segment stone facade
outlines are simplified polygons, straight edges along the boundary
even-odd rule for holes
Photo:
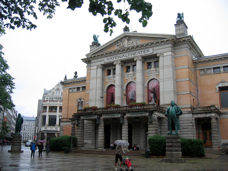
[[[65,134],[71,131],[70,122],[74,122],[78,123],[76,130],[76,137],[80,137],[78,148],[99,149],[109,148],[109,145],[119,138],[128,141],[130,145],[139,144],[140,149],[146,149],[147,143],[147,136],[160,135],[167,135],[167,119],[164,114],[166,108],[172,99],[182,109],[183,113],[180,118],[180,123],[181,129],[179,133],[181,137],[205,140],[205,146],[212,147],[216,149],[224,142],[228,141],[227,130],[228,116],[228,112],[227,108],[221,107],[221,99],[219,95],[223,91],[220,87],[228,87],[228,72],[226,72],[228,60],[228,54],[224,54],[205,57],[193,38],[187,34],[187,27],[184,21],[175,24],[176,31],[176,35],[154,34],[131,32],[125,32],[101,46],[92,49],[82,61],[87,64],[87,73],[86,77],[76,78],[62,81],[63,89],[63,108],[62,117],[71,119],[67,126],[65,122],[60,121]],[[145,102],[147,105],[141,108],[129,107],[129,98],[131,102]],[[104,109],[106,105],[113,103],[123,106],[119,109]],[[85,111],[79,106],[79,102],[83,107],[96,106],[99,108],[95,111]],[[71,88],[85,86],[85,90],[72,93]],[[115,93],[110,97],[109,89],[111,85],[115,87]],[[148,114],[152,110],[152,122],[149,122]],[[158,89],[153,88],[153,81],[158,82]],[[222,68],[220,73],[212,68]],[[155,95],[151,94],[154,89]],[[156,94],[157,99],[153,98]]]

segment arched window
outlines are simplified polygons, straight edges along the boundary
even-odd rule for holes
[[[84,101],[81,97],[77,100],[77,104],[76,105],[78,106],[78,110],[82,110],[83,109]]]
[[[136,102],[136,84],[134,82],[130,82],[130,84],[129,82],[126,88],[126,102],[128,106],[130,104],[128,103],[135,102]]]
[[[147,91],[148,97],[148,103],[152,103],[154,97],[154,102],[157,103],[158,106],[160,103],[160,96],[159,85],[159,81],[155,79],[153,79],[148,82],[148,87],[147,89],[148,93]]]
[[[110,85],[107,89],[106,98],[106,104],[115,104],[115,86],[114,85]]]

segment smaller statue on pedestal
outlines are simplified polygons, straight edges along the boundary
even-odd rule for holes
[[[165,116],[168,116],[168,131],[169,129],[168,135],[178,135],[178,130],[180,130],[180,126],[179,117],[182,113],[182,111],[179,107],[175,105],[174,101],[173,100],[170,102],[171,106],[166,110]],[[175,129],[175,133],[172,133],[172,130]]]
[[[19,113],[16,121],[15,134],[16,135],[20,135],[21,129],[21,127],[23,123],[23,118],[22,118],[20,113]]]
[[[98,40],[99,35],[95,36],[97,35],[93,35],[93,38],[94,42],[93,40],[92,45],[96,45],[100,46],[100,44]]]

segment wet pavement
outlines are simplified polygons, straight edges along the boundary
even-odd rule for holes
[[[43,153],[43,157],[41,158],[38,157],[38,151],[36,150],[34,159],[31,159],[30,154],[30,148],[22,146],[22,150],[24,150],[24,153],[8,153],[11,147],[9,146],[5,146],[2,152],[0,148],[0,163],[1,171],[60,171],[64,170],[87,171],[115,171],[114,166],[114,155],[81,154],[77,153],[68,153],[66,154],[62,152],[50,152],[47,157],[45,151]],[[221,155],[217,154],[207,153],[207,158],[186,158],[186,163],[165,163],[161,162],[161,158],[154,157],[148,158],[141,156],[130,156],[130,157],[134,171],[142,171],[163,170],[186,171],[201,170],[206,171],[228,170],[228,154]],[[119,162],[118,165],[118,171],[120,170],[119,167]]]

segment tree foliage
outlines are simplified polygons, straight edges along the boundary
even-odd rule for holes
[[[6,121],[3,120],[1,125],[0,138],[1,139],[3,140],[5,137],[10,131],[10,129],[8,128],[10,128]]]
[[[10,109],[15,106],[14,105],[11,99],[11,98],[10,94],[14,92],[13,91],[15,85],[13,81],[14,78],[8,73],[7,74],[7,69],[8,71],[9,67],[6,60],[5,61],[3,57],[4,53],[2,51],[3,47],[0,43],[0,111],[4,109]],[[4,30],[2,22],[0,24],[0,37],[3,33],[4,35],[5,30]]]
[[[129,10],[134,10],[139,13],[141,13],[141,18],[140,16],[139,21],[142,25],[144,27],[147,25],[149,18],[153,15],[151,3],[146,2],[143,0],[116,0],[118,3],[123,2],[129,4],[130,8],[124,11],[121,9],[115,9],[111,0],[89,0],[89,12],[95,16],[98,14],[102,15],[103,19],[104,27],[104,32],[108,32],[113,33],[113,28],[117,25],[113,18],[113,14],[123,21],[122,22],[129,24],[130,22],[129,14]],[[2,7],[2,11],[0,14],[0,18],[4,20],[5,26],[11,29],[15,29],[15,27],[20,27],[28,29],[35,29],[36,25],[29,20],[27,16],[31,16],[37,20],[37,16],[35,10],[36,0],[1,0],[0,4]],[[74,10],[77,8],[81,8],[84,3],[84,0],[39,0],[38,7],[39,11],[43,13],[43,15],[47,15],[47,18],[52,18],[55,13],[57,6],[60,6],[60,1],[64,2],[68,2],[68,9]]]

